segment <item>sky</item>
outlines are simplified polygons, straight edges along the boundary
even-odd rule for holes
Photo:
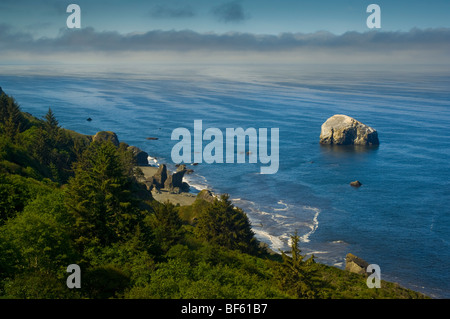
[[[332,61],[338,59],[353,61],[383,61],[388,57],[395,61],[406,61],[410,63],[442,62],[448,63],[450,36],[450,0],[419,1],[415,0],[323,0],[319,1],[303,0],[130,0],[1,0],[0,5],[0,63],[82,60],[93,62],[118,59],[138,62],[149,58],[160,59],[179,58],[182,53],[184,59],[201,60],[215,56],[219,59],[242,60],[273,60],[275,52],[280,61],[307,61],[313,59],[320,61]],[[373,2],[381,7],[381,29],[368,29],[366,22],[368,15],[366,7]],[[68,29],[66,8],[71,2],[81,7],[81,29]]]

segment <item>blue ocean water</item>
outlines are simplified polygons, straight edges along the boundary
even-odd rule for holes
[[[225,128],[279,128],[279,171],[272,175],[259,174],[261,164],[200,164],[194,167],[195,173],[188,176],[188,182],[197,189],[208,188],[217,193],[228,193],[237,205],[247,212],[257,237],[276,250],[287,248],[289,236],[297,230],[302,239],[301,248],[304,253],[314,254],[318,262],[344,268],[346,254],[350,252],[380,267],[382,279],[389,280],[438,298],[450,298],[450,139],[446,136],[450,120],[450,70],[440,67],[349,66],[235,65],[149,65],[144,67],[40,66],[0,66],[0,85],[4,91],[16,98],[23,110],[41,118],[50,106],[63,127],[91,135],[101,130],[115,131],[121,140],[144,149],[159,163],[165,162],[173,167],[170,154],[176,142],[170,139],[174,128],[185,127],[193,133],[194,120],[202,120],[204,129],[212,126],[225,132]],[[319,145],[320,126],[325,120],[335,114],[346,114],[378,130],[381,145],[375,148],[331,147]],[[353,180],[360,180],[364,186],[357,189],[348,185]],[[159,140],[146,140],[149,136]]]

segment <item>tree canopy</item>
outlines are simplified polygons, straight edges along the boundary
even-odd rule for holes
[[[113,243],[133,232],[134,228],[140,220],[140,213],[130,187],[132,182],[121,162],[117,149],[110,141],[105,142],[93,142],[83,153],[80,159],[74,166],[74,177],[69,180],[67,189],[66,204],[69,213],[74,216],[75,224],[75,242],[80,245],[108,245]]]
[[[249,253],[255,253],[257,250],[257,243],[248,218],[242,209],[234,206],[229,199],[229,195],[224,194],[205,210],[199,215],[196,230],[197,236],[207,241],[229,249],[235,249]]]

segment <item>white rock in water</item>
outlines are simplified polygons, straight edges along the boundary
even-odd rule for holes
[[[352,145],[378,145],[379,143],[378,134],[376,130],[346,115],[333,115],[321,126],[320,143],[323,144]]]

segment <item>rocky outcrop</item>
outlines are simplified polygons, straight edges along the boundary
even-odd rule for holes
[[[215,197],[211,191],[209,190],[203,189],[205,190],[200,191],[197,196],[198,199],[201,199],[211,203],[213,203],[215,199]]]
[[[150,182],[158,189],[164,188],[165,181],[167,180],[167,168],[165,164],[161,164]]]
[[[350,253],[348,253],[346,257],[346,261],[345,270],[355,273],[360,274],[367,274],[366,270],[369,265],[367,262],[360,258]]]
[[[323,144],[350,145],[378,145],[379,143],[378,134],[376,130],[346,115],[334,115],[328,119],[325,123],[322,124],[320,138],[320,143]]]
[[[184,164],[178,164],[176,165],[177,169],[177,173],[179,171],[186,170],[186,165]]]
[[[176,172],[170,175],[165,164],[160,164],[159,168],[155,174],[149,179],[145,181],[146,186],[147,184],[147,189],[151,190],[155,187],[158,191],[162,189],[175,193],[188,192],[190,185],[183,181],[184,174],[188,171],[184,167],[178,168]]]
[[[94,135],[92,139],[94,142],[96,141],[100,142],[105,141],[110,141],[117,147],[120,145],[119,140],[116,134],[116,133],[109,131],[100,131]]]
[[[134,156],[137,165],[140,166],[145,166],[149,164],[148,161],[148,154],[137,147],[135,146],[130,146],[126,149],[129,151],[131,151]]]
[[[185,164],[178,164],[176,165],[177,167],[177,172],[180,171],[185,170],[185,174],[187,174],[188,175],[193,173],[195,171],[191,169],[187,169]]]
[[[172,175],[168,176],[164,184],[164,188],[171,191],[176,193],[185,192],[189,191],[189,186],[187,183],[183,182],[183,178],[187,170],[178,168],[178,170],[174,173]]]
[[[121,147],[125,148],[132,153],[136,161],[136,165],[141,166],[145,166],[149,165],[148,160],[148,154],[135,146],[130,146],[124,142],[120,143],[117,134],[113,132],[109,131],[101,131],[92,136],[92,141],[103,142],[110,141],[117,147]]]
[[[167,168],[165,164],[161,164],[157,172],[154,176],[154,177],[161,188],[163,188],[168,176],[167,172]]]

